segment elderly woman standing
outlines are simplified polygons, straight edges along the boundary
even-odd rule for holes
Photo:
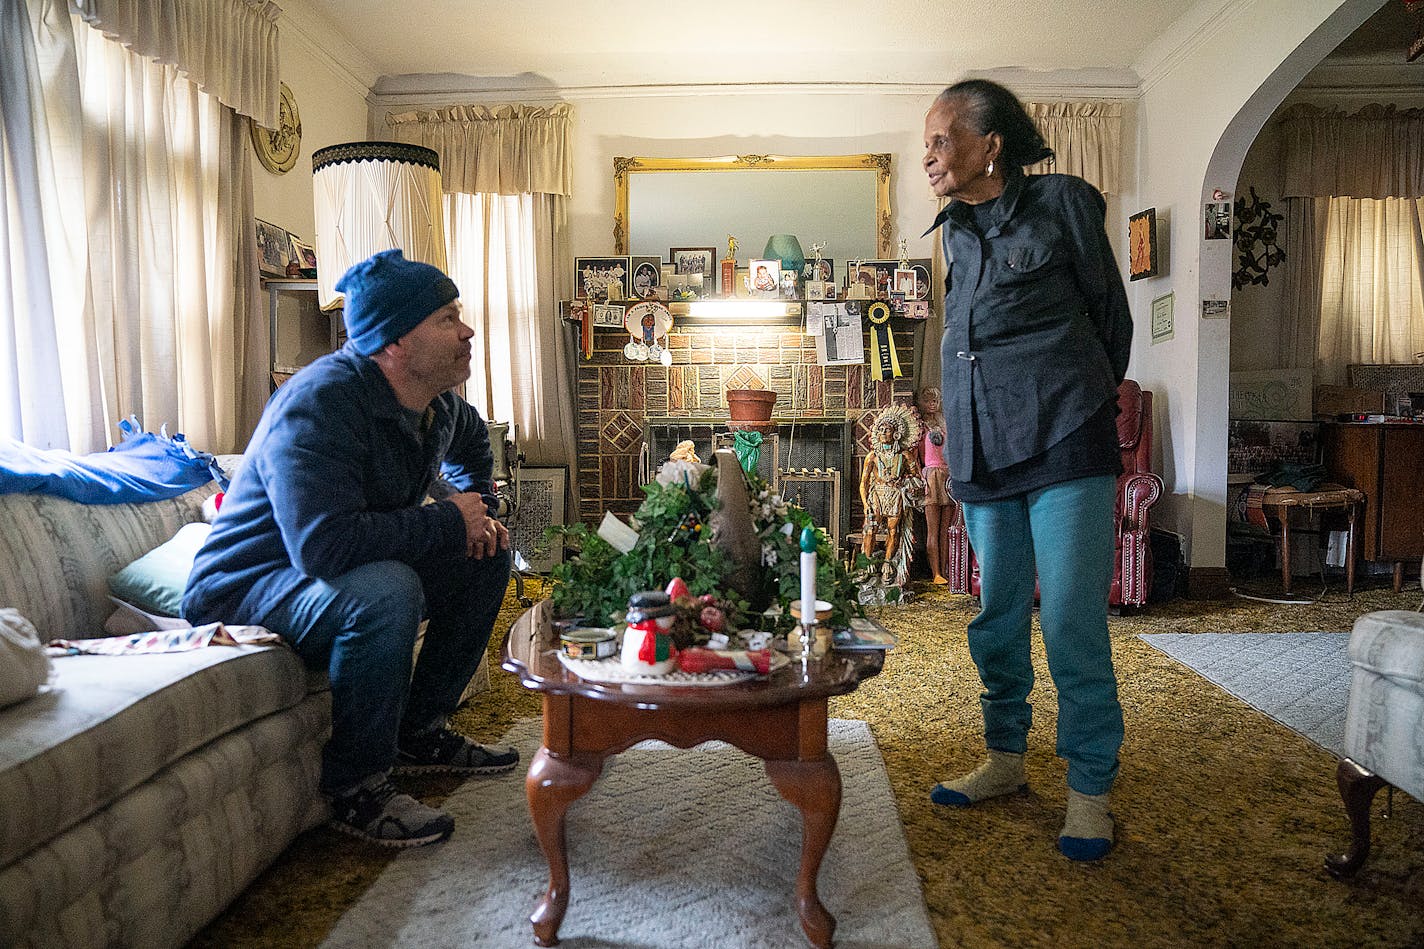
[[[935,194],[952,199],[935,220],[949,265],[942,346],[942,394],[947,436],[943,452],[981,569],[981,613],[968,625],[968,645],[981,677],[987,758],[975,771],[935,786],[930,797],[938,804],[966,806],[1023,788],[1033,671],[1030,656],[1031,616],[1037,578],[1043,641],[1059,699],[1057,753],[1068,761],[1067,817],[1057,844],[1073,860],[1098,860],[1112,848],[1114,826],[1107,799],[1117,773],[1123,726],[1106,620],[1114,547],[1113,522],[1115,479],[1121,470],[1115,435],[1116,388],[1125,375],[1133,330],[1126,295],[1104,228],[1105,202],[1097,190],[1077,176],[1025,176],[1023,168],[1053,155],[1015,95],[992,81],[968,80],[949,87],[937,97],[926,117],[924,166]]]

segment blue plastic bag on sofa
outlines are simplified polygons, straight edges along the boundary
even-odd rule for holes
[[[46,493],[89,504],[111,504],[153,501],[176,497],[215,479],[224,491],[228,482],[211,454],[193,449],[181,433],[169,438],[165,425],[158,434],[143,432],[135,416],[119,422],[123,440],[106,452],[79,456],[64,450],[40,450],[11,439],[0,445],[0,493]]]

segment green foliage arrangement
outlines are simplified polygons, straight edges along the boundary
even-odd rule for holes
[[[649,484],[644,487],[645,499],[633,518],[640,537],[632,550],[623,555],[583,524],[550,527],[546,537],[570,551],[563,562],[553,567],[553,604],[557,615],[579,617],[588,625],[609,626],[621,621],[629,596],[638,591],[665,588],[672,578],[680,575],[693,595],[711,594],[728,604],[731,622],[737,627],[752,625],[752,604],[722,584],[731,566],[725,552],[711,544],[707,519],[718,505],[715,467],[702,473],[697,483]],[[751,474],[748,489],[753,524],[762,547],[763,581],[762,602],[776,602],[783,608],[779,628],[791,626],[788,604],[800,597],[799,537],[802,527],[815,526],[808,512],[773,493],[765,481]],[[832,624],[842,625],[864,612],[859,604],[857,584],[842,565],[824,532],[817,528],[817,596],[833,604]]]

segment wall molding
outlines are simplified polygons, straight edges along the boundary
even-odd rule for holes
[[[1213,11],[1206,2],[1195,5],[1157,37],[1133,66],[1142,78],[1138,93],[1139,98],[1168,76],[1185,60],[1220,33],[1244,8],[1256,0],[1217,0],[1219,6]]]
[[[944,83],[788,82],[554,86],[521,81],[514,77],[453,77],[447,74],[382,77],[370,91],[369,101],[374,109],[396,111],[404,108],[467,104],[473,100],[530,102],[689,97],[708,95],[771,96],[798,95],[854,96],[859,95],[903,96],[926,100],[944,89]],[[974,74],[1009,85],[1025,100],[1135,99],[1140,86],[1135,75],[1127,71],[1094,70],[1077,82],[1068,70],[1046,74],[1028,70],[998,70]]]
[[[361,51],[341,37],[321,15],[313,11],[300,0],[283,0],[279,29],[280,40],[284,45],[294,38],[305,52],[328,69],[341,81],[364,99],[368,97],[371,89],[379,80],[379,70],[375,63]]]

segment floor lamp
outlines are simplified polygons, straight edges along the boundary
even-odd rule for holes
[[[349,267],[384,249],[400,248],[407,259],[424,262],[448,270],[442,216],[441,180],[438,155],[433,149],[411,144],[378,141],[339,144],[317,150],[312,157],[314,181],[313,195],[315,216],[318,302],[324,311],[341,306],[342,298],[333,287]]]

